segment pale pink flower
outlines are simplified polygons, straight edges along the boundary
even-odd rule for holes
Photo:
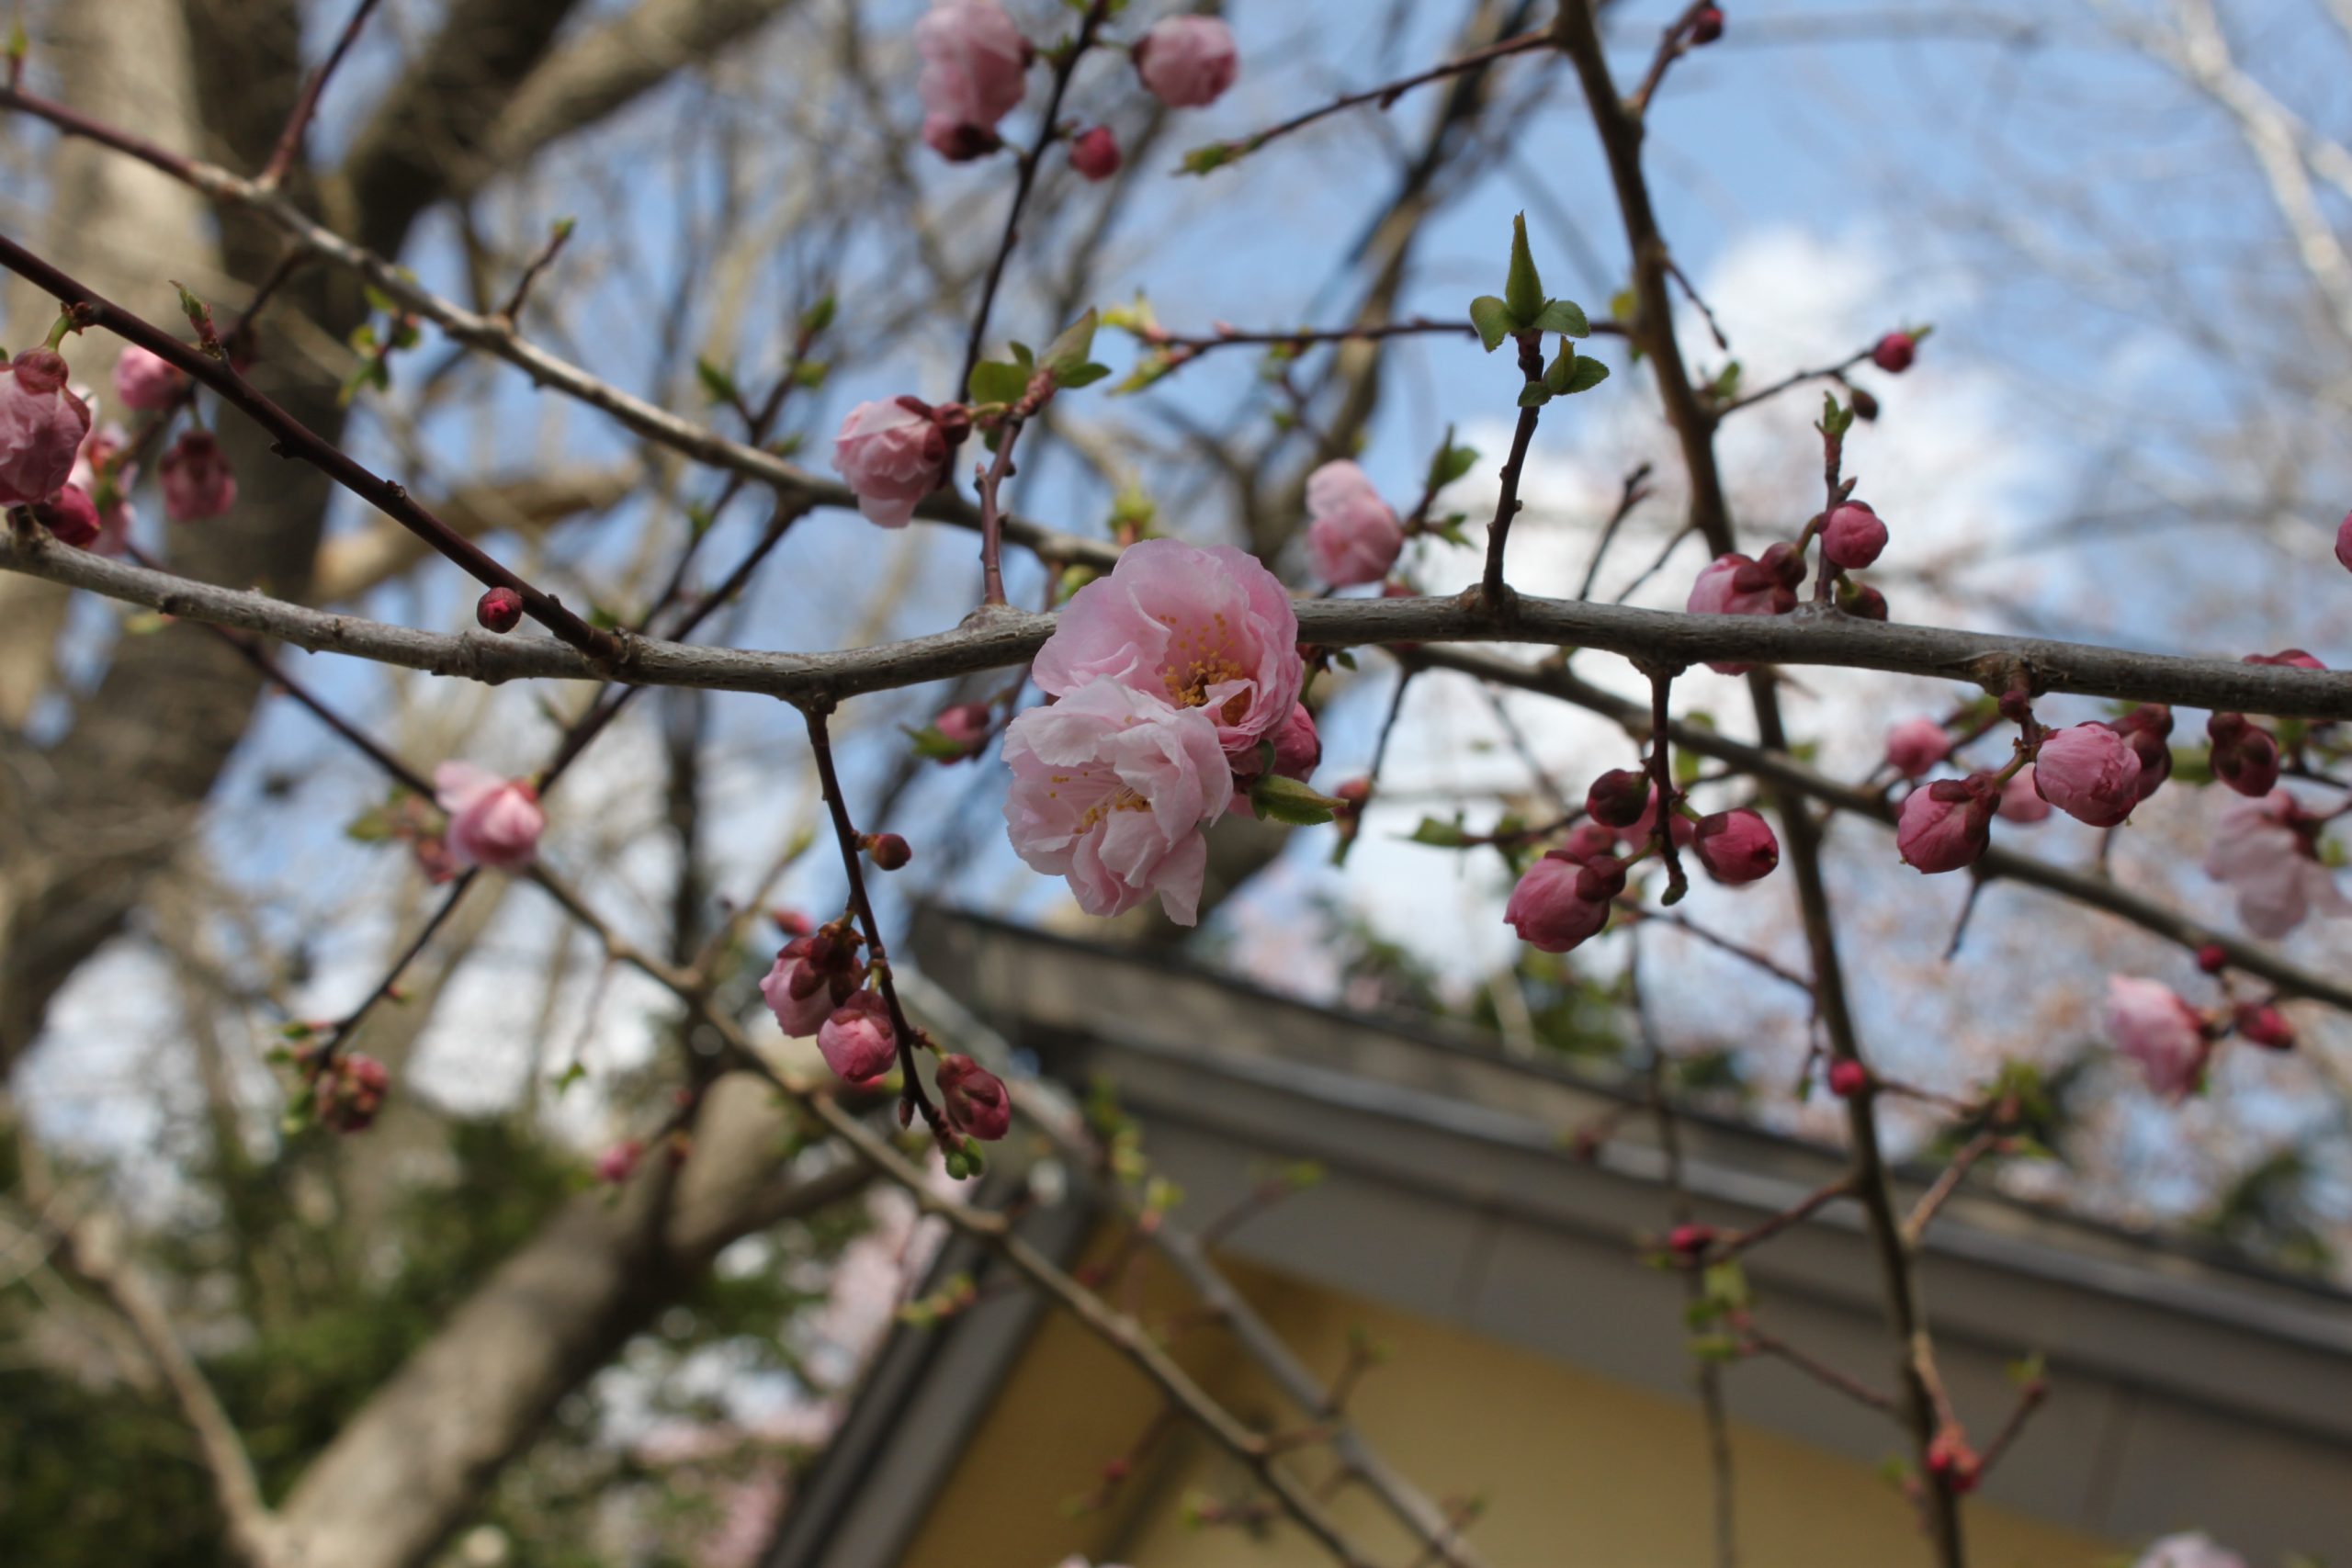
[[[119,556],[127,550],[134,520],[129,498],[137,479],[137,465],[114,462],[128,439],[119,426],[93,427],[78,448],[68,483],[81,488],[94,502],[99,524],[99,536],[88,548],[100,555]]]
[[[34,505],[45,501],[69,480],[77,451],[91,424],[90,411],[83,400],[66,388],[68,370],[64,358],[52,351],[37,348],[17,355],[13,362],[0,367],[0,505]]]
[[[2036,788],[2044,800],[2093,827],[2109,828],[2121,823],[2138,802],[2142,763],[2132,747],[2106,723],[2087,722],[2048,734],[2035,756]]]
[[[234,506],[238,492],[234,475],[216,438],[208,431],[190,427],[159,460],[158,473],[164,498],[166,514],[175,522],[191,522],[222,515]]]
[[[2035,769],[2029,763],[2010,777],[2004,786],[1996,812],[2002,819],[2022,825],[2030,825],[2045,820],[2051,816],[2052,808],[2041,795],[2035,784]]]
[[[450,818],[445,840],[451,855],[459,865],[516,869],[529,864],[546,821],[535,787],[526,780],[505,778],[464,761],[446,761],[435,769],[436,802]]]
[[[113,382],[119,400],[126,408],[144,412],[157,412],[172,408],[187,379],[184,373],[163,358],[136,344],[127,345],[114,367]]]
[[[2188,1004],[2161,982],[2125,976],[2109,976],[2106,1017],[2109,1036],[2118,1051],[2139,1065],[2152,1091],[2177,1100],[2196,1086],[2209,1049],[2201,1021]]]
[[[2288,791],[2278,790],[2259,799],[2233,800],[2219,815],[2205,865],[2207,874],[2235,890],[2239,918],[2249,932],[2266,939],[2282,938],[2313,913],[2331,918],[2352,914],[2352,908],[2337,886],[2333,872],[2317,860],[2306,830],[2311,821]]]
[[[2201,1532],[2174,1534],[2153,1542],[2134,1563],[2132,1568],[2249,1568],[2245,1559],[2221,1547]]]
[[[910,397],[858,403],[845,418],[835,439],[832,466],[857,497],[860,512],[870,521],[888,529],[906,526],[917,503],[939,485],[948,449],[945,438],[925,404]]]
[[[1146,540],[1125,550],[1111,573],[1083,587],[1060,614],[1058,625],[1035,660],[1032,675],[1043,691],[1059,697],[1095,679],[1107,679],[1181,707],[1201,709],[1212,719],[1227,757],[1248,769],[1259,740],[1273,738],[1296,705],[1305,680],[1295,615],[1287,592],[1261,561],[1232,546],[1199,547],[1166,538]]]
[[[885,998],[872,989],[854,992],[828,1016],[818,1031],[818,1047],[828,1066],[847,1083],[863,1084],[883,1077],[897,1064],[896,1035]]]
[[[1007,729],[1003,754],[1013,778],[1004,808],[1012,846],[1033,870],[1065,876],[1082,910],[1099,917],[1120,915],[1156,893],[1170,920],[1193,925],[1207,858],[1202,828],[1223,814],[1232,793],[1230,767],[1213,723],[1196,707],[1171,707],[1153,695],[1108,679],[1091,681],[1051,705],[1017,715]]]
[[[1238,48],[1228,25],[1219,18],[1182,15],[1163,19],[1151,28],[1134,47],[1133,58],[1145,86],[1170,107],[1202,107],[1213,102],[1233,85],[1238,71]]]
[[[1903,777],[1919,778],[1951,755],[1954,743],[1940,724],[1928,717],[1915,717],[1895,725],[1887,734],[1886,760]]]
[[[1025,91],[1025,73],[1034,51],[998,0],[938,0],[914,28],[914,40],[924,63],[916,86],[924,109],[923,140],[944,157],[960,162],[984,154],[1001,144],[993,128],[1021,102]]]
[[[1336,588],[1382,581],[1395,564],[1403,547],[1404,535],[1397,517],[1356,463],[1341,460],[1322,465],[1307,479],[1306,502],[1310,518],[1306,545],[1317,574]]]

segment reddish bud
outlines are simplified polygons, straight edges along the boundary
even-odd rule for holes
[[[1941,1429],[1931,1441],[1927,1453],[1928,1468],[1948,1489],[1956,1494],[1965,1494],[1974,1490],[1981,1477],[1981,1461],[1956,1428],[1948,1427]]]
[[[2249,664],[2287,667],[2323,671],[2327,668],[2323,661],[2301,648],[2291,648],[2274,654],[2247,656],[2243,661]]]
[[[228,460],[212,434],[198,427],[186,430],[160,461],[158,468],[167,515],[175,522],[191,522],[221,515],[233,508],[239,491]]]
[[[1861,1092],[1869,1085],[1870,1076],[1866,1067],[1860,1062],[1849,1059],[1840,1059],[1832,1063],[1827,1072],[1827,1085],[1833,1094],[1841,1099],[1849,1099]]]
[[[643,1146],[639,1140],[630,1139],[616,1145],[601,1153],[595,1161],[594,1173],[597,1180],[609,1185],[618,1185],[627,1181],[634,1172],[642,1156]]]
[[[1618,834],[1592,821],[1578,825],[1571,830],[1566,840],[1553,852],[1582,863],[1597,856],[1611,854],[1618,844]]]
[[[32,517],[62,544],[85,549],[96,541],[103,530],[101,515],[87,491],[79,485],[66,484],[44,501],[30,507]]]
[[[1668,1248],[1677,1255],[1686,1258],[1695,1258],[1702,1255],[1714,1242],[1717,1234],[1713,1227],[1699,1224],[1686,1224],[1674,1227],[1668,1238]]]
[[[797,910],[780,908],[770,911],[770,919],[788,938],[807,937],[815,929],[808,916]]]
[[[2214,776],[2241,795],[2257,798],[2267,795],[2278,784],[2281,763],[2276,740],[2268,731],[2250,723],[2243,715],[2220,711],[2209,717],[2210,763]]]
[[[1975,862],[1990,844],[1990,821],[1997,807],[1998,795],[1989,774],[1980,773],[1964,780],[1942,780],[1916,790],[1905,801],[1898,820],[1898,852],[1904,863],[1929,874],[1960,869]]]
[[[1613,829],[1632,828],[1646,811],[1652,788],[1646,777],[1634,770],[1613,769],[1599,776],[1589,789],[1586,804],[1588,814],[1597,822]]]
[[[1901,776],[1911,778],[1920,778],[1951,755],[1954,744],[1941,724],[1928,717],[1913,717],[1895,726],[1887,733],[1886,761]]]
[[[499,634],[510,632],[520,623],[524,611],[523,600],[518,592],[508,587],[495,586],[486,591],[478,601],[476,612],[478,623],[485,629]]]
[[[1011,1117],[1010,1097],[1002,1081],[965,1055],[949,1055],[941,1061],[935,1075],[944,1113],[950,1127],[983,1142],[1003,1138],[1009,1128]]]
[[[933,720],[932,728],[942,737],[960,749],[960,757],[942,760],[951,761],[977,754],[985,748],[991,727],[991,711],[987,705],[979,703],[956,705],[941,712]]]
[[[1880,405],[1877,399],[1866,389],[1859,388],[1850,389],[1850,404],[1857,416],[1865,422],[1874,422],[1880,414]]]
[[[1606,902],[1623,892],[1626,884],[1627,869],[1625,862],[1613,854],[1597,853],[1582,859],[1575,885],[1577,897],[1590,901]]]
[[[1724,13],[1719,7],[1708,6],[1700,11],[1691,23],[1690,37],[1693,45],[1702,46],[1713,43],[1722,37],[1724,26]]]
[[[2106,724],[2090,722],[2056,731],[2042,740],[2035,759],[2036,788],[2044,800],[2093,827],[2107,828],[2121,823],[2141,797],[2138,790],[2142,763],[2134,749]]]
[[[1895,332],[1883,335],[1872,348],[1871,355],[1873,364],[1880,369],[1891,374],[1899,374],[1907,369],[1914,361],[1917,346],[1916,339],[1906,333]]]
[[[2352,513],[2348,513],[2336,532],[2335,551],[2337,560],[2348,570],[2352,570]]]
[[[1752,809],[1742,808],[1704,817],[1698,824],[1692,849],[1707,873],[1719,882],[1735,886],[1760,880],[1777,867],[1781,851],[1771,829],[1762,817]]]
[[[1889,605],[1884,596],[1877,588],[1847,581],[1840,581],[1838,604],[1845,613],[1857,617],[1883,623],[1889,619]]]
[[[1888,528],[1867,503],[1850,501],[1831,512],[1822,531],[1824,557],[1831,565],[1849,570],[1868,568],[1879,558],[1888,540]]]
[[[2251,1043],[2275,1050],[2290,1050],[2295,1043],[2295,1033],[2292,1026],[2276,1006],[2267,1003],[2251,1003],[2239,1006],[2234,1013],[2234,1023],[2238,1033]]]
[[[2196,961],[2200,970],[2209,975],[2219,975],[2228,964],[2228,956],[2224,949],[2218,943],[2208,943],[2197,949]]]
[[[862,844],[868,857],[878,869],[888,872],[902,868],[911,861],[911,851],[905,838],[896,833],[863,835]]]
[[[1097,125],[1080,134],[1072,142],[1069,156],[1071,167],[1083,177],[1091,181],[1101,181],[1115,174],[1122,164],[1122,154],[1114,135],[1107,126]]]
[[[1522,940],[1543,952],[1566,953],[1606,928],[1611,914],[1607,897],[1588,896],[1582,884],[1588,866],[1555,851],[1539,859],[1520,877],[1507,904],[1505,918]]]

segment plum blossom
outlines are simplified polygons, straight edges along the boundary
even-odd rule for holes
[[[65,386],[69,368],[62,357],[51,350],[34,349],[0,367],[0,505],[39,505],[68,482],[78,450],[92,423],[89,406]]]
[[[1740,885],[1761,879],[1777,867],[1780,852],[1777,839],[1762,816],[1752,809],[1743,808],[1706,816],[1696,825],[1693,852],[1712,878],[1728,885]]]
[[[2093,827],[2107,828],[2122,823],[2140,798],[2141,760],[2131,745],[2106,723],[2087,722],[2052,733],[2041,741],[2035,759],[2036,788],[2044,800]]]
[[[164,498],[166,513],[173,521],[184,523],[219,516],[234,507],[238,491],[233,473],[216,438],[208,430],[188,428],[159,461],[158,473]]]
[[[2217,819],[2205,866],[2207,874],[2234,889],[2240,920],[2250,933],[2267,940],[2284,937],[2312,913],[2331,918],[2352,914],[2352,906],[2339,890],[2333,873],[2316,858],[2314,840],[2318,825],[2285,790],[2277,790],[2259,799],[2232,801]]]
[[[1624,868],[1614,857],[1603,854],[1581,862],[1556,849],[1535,862],[1519,879],[1507,904],[1504,919],[1521,939],[1543,952],[1566,953],[1600,932],[1610,919],[1611,899],[1623,886]]]
[[[36,521],[62,543],[79,548],[91,548],[100,542],[103,530],[100,513],[87,491],[78,485],[68,483],[45,501],[29,508]]]
[[[2120,975],[2109,976],[2106,1017],[2109,1034],[2117,1050],[2139,1065],[2152,1091],[2177,1100],[2190,1092],[2199,1077],[2209,1048],[2200,1019],[2188,1004],[2161,982]]]
[[[1903,803],[1897,824],[1898,852],[1903,862],[1928,874],[1958,870],[1975,862],[1989,846],[1991,819],[1997,807],[1997,795],[1989,775],[1980,773],[1964,780],[1940,780],[1913,791]]]
[[[948,455],[948,442],[928,405],[910,396],[859,403],[846,416],[835,438],[831,465],[856,495],[861,513],[879,526],[895,529],[908,525],[915,505],[939,484]]]
[[[1122,164],[1123,156],[1114,133],[1108,126],[1095,125],[1073,138],[1069,156],[1071,166],[1082,177],[1091,182],[1100,182],[1115,174]]]
[[[448,852],[458,865],[515,869],[529,864],[546,821],[535,787],[526,780],[505,778],[464,761],[446,761],[435,769],[436,802],[450,818],[445,839]]]
[[[1091,681],[1106,680],[1209,717],[1226,754],[1242,768],[1253,768],[1254,749],[1289,721],[1305,682],[1295,617],[1288,594],[1261,561],[1233,546],[1199,547],[1163,537],[1143,541],[1125,551],[1111,574],[1090,583],[1073,596],[1033,665],[1033,678],[1046,694],[1066,698]]]
[[[924,64],[916,87],[924,109],[922,135],[927,144],[950,161],[960,162],[981,156],[1002,144],[993,128],[1020,103],[1025,91],[1025,72],[1035,51],[997,0],[938,0],[914,28],[914,40]]]
[[[1770,546],[1760,559],[1736,552],[1724,554],[1701,570],[1687,599],[1686,609],[1692,614],[1754,615],[1775,615],[1788,613],[1796,606],[1794,589],[1805,574],[1804,562],[1786,543]],[[1752,667],[1747,664],[1710,661],[1709,667],[1719,673],[1739,675]]]
[[[2031,764],[2026,764],[2004,784],[1996,813],[2002,819],[2022,825],[2030,825],[2046,820],[2052,814],[2052,808],[2041,795],[2035,783],[2035,770]]]
[[[186,375],[161,356],[135,344],[127,345],[115,365],[112,379],[116,393],[123,407],[142,412],[159,412],[172,408],[187,381]]]
[[[1011,1108],[1008,1092],[1002,1081],[966,1055],[949,1055],[941,1061],[935,1075],[944,1113],[950,1127],[978,1140],[992,1141],[1002,1138],[1010,1128]]]
[[[1170,920],[1193,925],[1207,858],[1201,829],[1223,814],[1232,795],[1231,771],[1214,723],[1199,707],[1177,707],[1116,680],[1094,680],[1050,705],[1022,712],[1007,728],[1003,755],[1013,777],[1004,809],[1014,851],[1035,871],[1065,876],[1082,910],[1099,917],[1120,915],[1156,893]]]
[[[1952,739],[1939,722],[1923,716],[1905,720],[1888,730],[1885,760],[1904,777],[1917,778],[1925,775],[1938,763],[1948,758],[1953,750]]]
[[[1822,533],[1824,558],[1832,565],[1848,570],[1870,567],[1879,557],[1888,542],[1888,528],[1866,502],[1849,502],[1831,511]]]
[[[816,1034],[831,1012],[861,986],[866,972],[864,963],[854,960],[827,967],[814,961],[820,956],[815,940],[806,934],[790,941],[778,953],[770,972],[758,985],[762,994],[784,1033],[796,1039]]]
[[[1238,49],[1229,26],[1220,18],[1181,15],[1156,23],[1134,46],[1133,59],[1145,86],[1170,107],[1206,107],[1230,87],[1239,73]]]
[[[1318,576],[1336,588],[1379,581],[1392,570],[1402,549],[1405,536],[1396,513],[1382,498],[1357,464],[1341,459],[1322,465],[1308,477],[1306,500],[1311,519],[1307,533],[1307,548]]]
[[[830,1068],[848,1084],[864,1084],[885,1076],[897,1061],[896,1034],[886,1000],[874,990],[858,990],[831,1012],[818,1031],[818,1049]]]
[[[128,498],[137,479],[137,466],[118,461],[128,438],[118,426],[93,426],[80,446],[67,483],[78,488],[92,499],[99,525],[98,536],[88,547],[97,554],[119,557],[127,550],[134,518]]]

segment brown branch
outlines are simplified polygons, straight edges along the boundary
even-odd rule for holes
[[[1751,1328],[1743,1332],[1740,1342],[1743,1354],[1763,1354],[1780,1359],[1860,1404],[1899,1419],[1900,1414],[1896,1401],[1777,1338]]]
[[[381,0],[359,0],[324,60],[307,80],[270,157],[256,183],[264,189],[275,189],[291,170],[327,82],[341,63]]]
[[[1509,617],[1513,596],[1505,581],[1505,553],[1510,527],[1520,508],[1517,492],[1526,457],[1540,418],[1541,404],[1527,404],[1520,408],[1509,456],[1500,474],[1496,513],[1489,528],[1481,596],[1486,611],[1498,617]],[[1541,351],[1541,334],[1532,331],[1516,333],[1517,361],[1526,387],[1541,388],[1544,372]]]
[[[1554,42],[1547,31],[1535,31],[1503,39],[1423,71],[1374,87],[1346,95],[1244,138],[1210,144],[1223,151],[1222,164],[1245,156],[1272,141],[1354,107],[1375,102],[1384,111],[1416,87],[1478,69],[1497,60],[1548,48]]]

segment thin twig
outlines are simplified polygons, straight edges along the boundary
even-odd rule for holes
[[[306,81],[272,153],[256,183],[264,189],[275,189],[291,170],[327,82],[339,66],[381,0],[359,0],[323,62]]]

